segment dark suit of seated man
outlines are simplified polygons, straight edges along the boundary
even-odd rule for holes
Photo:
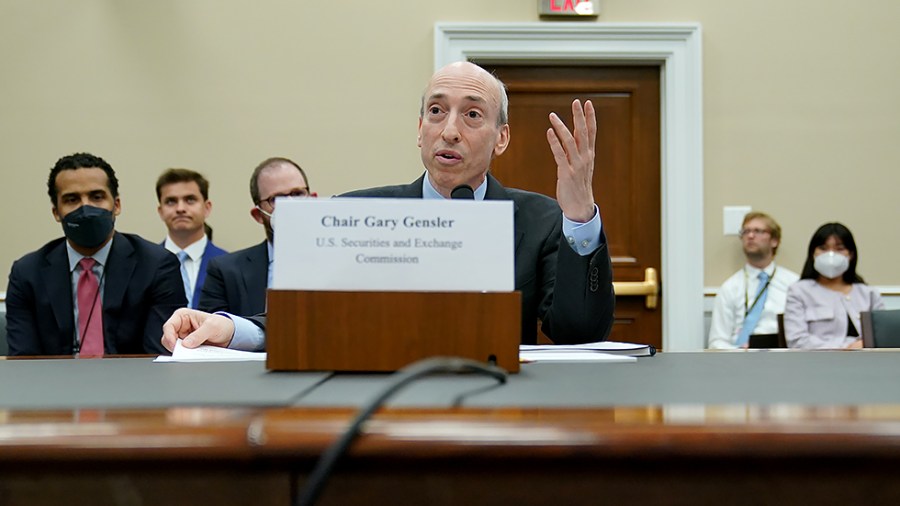
[[[346,196],[366,197],[449,198],[453,189],[460,185],[470,185],[478,199],[512,199],[515,203],[516,256],[515,261],[516,288],[523,293],[523,343],[535,342],[537,317],[543,321],[543,330],[555,343],[566,343],[598,341],[607,338],[613,322],[614,296],[609,255],[591,187],[596,133],[596,116],[592,103],[575,100],[572,105],[574,127],[571,132],[556,114],[551,114],[548,141],[557,165],[557,201],[529,192],[503,188],[489,173],[491,160],[505,151],[509,141],[506,88],[499,80],[474,64],[461,62],[448,65],[434,74],[424,94],[420,113],[418,144],[427,175],[412,184],[352,192]],[[163,344],[170,350],[181,337],[188,348],[205,343],[242,349],[264,348],[264,317],[252,318],[254,324],[242,319],[185,310],[177,312],[164,326]]]
[[[250,211],[251,217],[265,228],[266,241],[254,246],[215,258],[209,264],[198,307],[202,311],[212,312],[221,311],[240,316],[251,316],[264,312],[266,305],[266,291],[271,279],[271,270],[274,234],[271,219],[277,197],[297,198],[315,197],[316,193],[310,191],[308,179],[304,170],[292,160],[280,157],[274,157],[263,161],[253,171],[250,181],[250,194],[253,205]]]
[[[210,312],[223,311],[240,316],[251,316],[265,312],[269,254],[268,240],[257,245],[212,259],[208,265],[206,277],[201,293],[198,310]]]
[[[608,334],[612,315],[611,268],[605,238],[600,239],[600,247],[590,255],[581,256],[569,245],[561,232],[562,224],[560,207],[554,200],[541,194],[503,187],[489,172],[486,177],[485,200],[510,200],[514,201],[515,259],[515,289],[522,293],[522,344],[535,344],[537,340],[537,322],[540,317],[543,332],[556,343],[587,342],[603,340]],[[424,175],[411,184],[355,191],[342,195],[348,197],[407,198],[423,198]],[[566,290],[553,290],[557,284],[565,285]],[[585,319],[583,315],[595,315]]]
[[[160,246],[134,235],[114,232],[114,220],[121,210],[117,179],[111,166],[101,158],[88,154],[80,153],[61,158],[51,170],[48,187],[54,217],[62,224],[65,235],[14,262],[10,275],[7,294],[7,337],[10,355],[60,355],[101,356],[105,354],[156,354],[166,352],[160,343],[161,326],[175,310],[187,305],[177,258]]]

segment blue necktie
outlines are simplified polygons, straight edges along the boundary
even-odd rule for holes
[[[736,343],[739,348],[749,342],[749,337],[757,325],[761,316],[767,295],[767,282],[769,278],[768,274],[763,271],[758,275],[759,281],[758,289],[754,299],[756,302],[745,318]]]
[[[180,251],[177,255],[181,265],[180,270],[183,281],[184,288],[187,301],[187,307],[192,309],[192,295],[190,279],[187,271],[185,263],[188,258],[188,254],[184,251]]]

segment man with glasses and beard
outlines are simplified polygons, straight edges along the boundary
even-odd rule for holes
[[[254,246],[212,259],[209,264],[198,307],[200,311],[213,312],[222,311],[239,316],[250,316],[265,312],[266,290],[271,283],[274,246],[274,225],[271,219],[277,197],[299,198],[317,195],[310,191],[306,174],[298,164],[287,158],[275,157],[263,161],[254,169],[250,182],[250,192],[253,205],[249,212],[254,219],[265,228],[266,240]]]
[[[751,335],[778,334],[777,314],[784,312],[787,288],[799,279],[799,274],[775,263],[774,259],[781,241],[781,227],[773,218],[763,212],[752,212],[745,215],[740,233],[743,249],[747,262],[743,268],[731,276],[720,288],[715,299],[709,336],[709,348],[718,349],[748,348]]]

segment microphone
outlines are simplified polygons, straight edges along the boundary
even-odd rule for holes
[[[456,187],[452,190],[450,195],[452,199],[474,200],[474,191],[470,185],[463,184]]]

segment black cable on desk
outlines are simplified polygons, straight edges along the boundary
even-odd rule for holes
[[[472,360],[452,357],[435,357],[416,362],[395,373],[392,381],[360,410],[350,425],[338,439],[330,445],[322,455],[308,478],[295,503],[299,506],[312,506],[318,499],[335,465],[361,431],[362,424],[370,418],[372,414],[380,408],[388,398],[409,383],[427,375],[442,372],[473,372],[493,377],[501,383],[506,383],[507,373],[499,367],[486,365]]]

